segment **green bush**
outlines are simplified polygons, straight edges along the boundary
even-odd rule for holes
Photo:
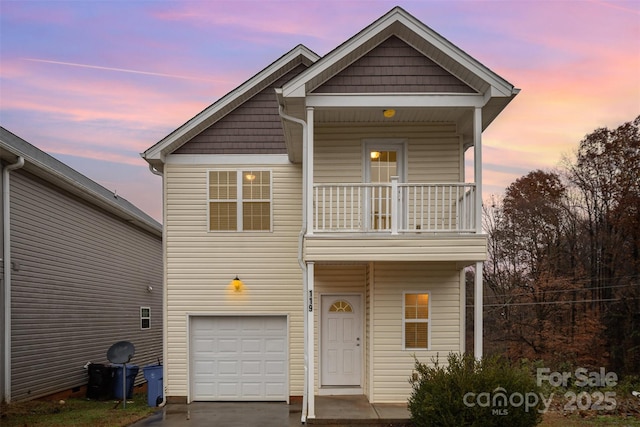
[[[420,362],[416,359],[414,376],[409,380],[413,389],[408,405],[415,427],[438,426],[480,426],[484,427],[497,426],[534,426],[541,422],[544,406],[539,388],[534,377],[529,370],[523,367],[513,367],[505,360],[495,357],[484,358],[478,362],[472,355],[461,355],[453,353],[448,356],[446,366],[441,366],[436,358],[428,365]]]

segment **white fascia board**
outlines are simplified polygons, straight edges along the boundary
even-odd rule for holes
[[[417,107],[482,107],[486,104],[486,100],[484,96],[480,94],[476,95],[464,94],[434,94],[430,93],[426,94],[404,94],[358,94],[322,95],[309,95],[306,99],[306,105],[310,107],[323,108],[333,108],[356,107],[364,108]]]
[[[287,154],[197,154],[174,154],[166,156],[166,165],[205,165],[209,166],[214,165],[246,165],[250,166],[257,165],[282,165],[291,163]]]
[[[306,57],[309,61],[314,62],[318,60],[319,56],[303,45],[299,45],[277,60],[269,66],[236,88],[208,107],[143,153],[142,157],[146,159],[163,160],[165,154],[165,148],[191,132],[198,127],[204,122],[236,100],[241,97],[254,88],[270,75],[300,55]]]

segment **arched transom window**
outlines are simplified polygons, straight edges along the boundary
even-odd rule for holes
[[[352,306],[346,301],[342,300],[341,300],[334,302],[329,309],[329,312],[353,312]]]

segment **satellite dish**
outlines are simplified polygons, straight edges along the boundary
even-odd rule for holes
[[[126,408],[126,365],[132,358],[135,352],[135,347],[131,342],[125,341],[119,341],[111,346],[107,352],[107,358],[111,363],[123,365],[122,373],[123,401],[123,409]]]
[[[107,358],[111,363],[120,364],[125,364],[129,362],[133,356],[135,352],[135,347],[131,342],[125,341],[119,341],[111,346],[107,352]]]

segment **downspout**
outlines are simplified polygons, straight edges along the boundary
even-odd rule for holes
[[[163,229],[162,236],[163,276],[163,284],[162,289],[163,297],[162,301],[163,313],[163,355],[162,364],[163,368],[162,379],[163,377],[162,386],[163,387],[162,394],[162,400],[157,407],[163,408],[167,403],[166,399],[167,369],[166,365],[167,357],[167,342],[168,336],[167,328],[168,330],[167,317],[167,294],[168,294],[166,282],[166,263],[164,259],[166,252],[166,244],[164,228],[166,221],[164,217],[165,213],[164,205],[162,208],[163,217],[162,228]],[[164,204],[164,174],[149,164],[149,170],[155,175],[162,177],[163,197],[163,206]]]
[[[11,400],[11,264],[10,233],[11,229],[10,224],[10,171],[24,167],[24,158],[19,155],[16,163],[8,165],[3,169],[3,194],[2,198],[3,208],[3,250],[4,274],[3,278],[4,282],[4,328],[4,399],[8,404]]]
[[[303,274],[303,307],[307,307],[307,298],[308,288],[307,269],[306,264],[303,259],[303,245],[304,237],[307,231],[307,214],[306,193],[307,189],[306,166],[307,157],[306,153],[307,147],[307,123],[303,120],[285,114],[282,105],[279,105],[279,115],[285,120],[300,124],[303,129],[303,145],[302,192],[302,224],[298,239],[298,262]],[[309,354],[308,342],[306,338],[307,330],[307,315],[303,312],[304,344],[304,379],[302,409],[301,422],[306,423],[307,414],[308,386]]]

